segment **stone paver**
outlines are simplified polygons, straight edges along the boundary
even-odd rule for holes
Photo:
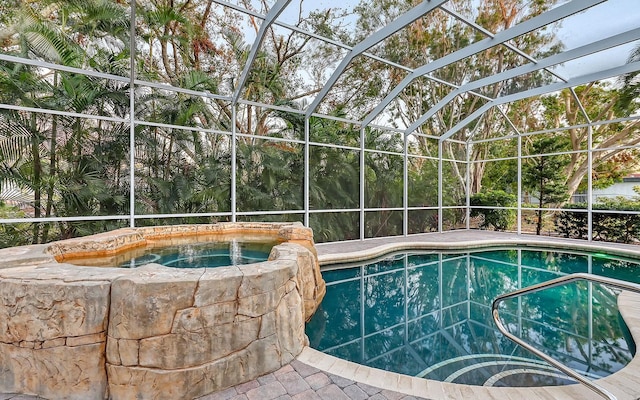
[[[283,367],[279,370],[256,379],[216,393],[201,397],[197,400],[427,400],[404,394],[353,381],[333,374],[329,374],[295,359],[291,364]]]
[[[316,392],[316,391],[310,389],[306,391],[293,396],[293,400],[322,400]]]
[[[265,385],[272,382],[276,381],[276,379],[273,373],[272,373],[265,375],[258,378],[257,380],[261,385]]]
[[[369,398],[369,395],[365,392],[359,387],[355,384],[353,384],[348,386],[343,389],[344,393],[349,396],[350,399],[355,400],[365,400]]]
[[[358,383],[357,386],[358,386],[370,396],[371,396],[380,392],[382,389],[363,383]]]
[[[253,380],[239,385],[235,387],[236,394],[245,393],[260,386],[260,384],[257,380]]]
[[[341,388],[344,388],[354,383],[354,382],[350,380],[340,376],[332,374],[329,374],[329,377],[334,384]]]
[[[293,360],[290,364],[301,376],[305,378],[309,376],[317,373],[321,371],[319,369],[309,365],[301,362],[297,360]]]
[[[320,389],[318,391],[319,396],[324,399],[341,400],[350,400],[349,398],[340,387],[335,384],[331,384]]]
[[[273,381],[250,390],[245,394],[249,400],[272,400],[277,398],[288,393],[284,387],[281,383],[276,381]]]
[[[280,375],[276,375],[276,379],[283,385],[286,390],[288,394],[293,395],[303,392],[311,388],[310,386],[304,379],[301,375],[292,369],[292,371]]]
[[[324,372],[318,372],[314,374],[305,378],[305,381],[310,385],[311,389],[316,390],[331,384],[331,379]]]

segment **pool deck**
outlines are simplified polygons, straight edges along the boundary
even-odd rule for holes
[[[407,400],[420,399],[443,400],[509,400],[600,399],[601,397],[582,385],[532,388],[503,388],[462,385],[417,378],[363,366],[330,356],[310,348],[306,347],[296,360],[277,371],[240,385],[202,397],[197,400],[314,400],[318,399],[329,400]],[[342,242],[317,245],[320,263],[359,261],[392,251],[410,248],[418,248],[442,250],[468,249],[486,246],[515,245],[562,248],[572,250],[596,251],[604,249],[611,253],[640,258],[640,246],[607,243],[538,236],[485,231],[465,231],[434,233],[359,241]],[[617,396],[618,400],[640,400],[640,353],[636,355],[627,367],[596,382]],[[640,296],[626,292],[619,296],[620,310],[636,342],[640,344]],[[18,394],[0,394],[0,400],[38,400],[42,397]]]

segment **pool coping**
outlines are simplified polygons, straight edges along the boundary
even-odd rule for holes
[[[542,236],[522,235],[512,233],[467,230],[441,233],[430,233],[400,237],[372,239],[361,241],[337,242],[316,245],[321,266],[330,263],[344,263],[360,261],[377,257],[386,253],[408,249],[459,250],[516,245],[535,247],[549,247],[580,251],[604,250],[615,255],[640,258],[640,246]],[[326,354],[306,346],[297,359],[302,362],[326,372],[359,382],[409,395],[439,400],[464,399],[524,399],[530,400],[547,399],[595,399],[602,398],[581,384],[525,388],[476,386],[443,382],[404,375],[361,365]],[[640,352],[637,352],[629,364],[615,373],[595,382],[613,393],[620,400],[635,400],[640,398]],[[618,299],[619,309],[636,343],[640,343],[640,295],[623,291]]]

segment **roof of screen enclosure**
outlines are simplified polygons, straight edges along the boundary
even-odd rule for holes
[[[574,90],[575,87],[598,81],[611,80],[640,70],[640,61],[632,62],[619,55],[623,53],[627,56],[640,38],[640,8],[636,7],[635,0],[560,0],[548,10],[534,17],[521,21],[499,32],[492,32],[475,22],[472,14],[455,11],[451,0],[425,0],[354,45],[350,45],[306,30],[289,22],[293,19],[304,18],[304,8],[332,7],[332,1],[253,0],[245,1],[210,0],[219,6],[259,22],[259,27],[240,77],[234,84],[233,94],[228,96],[213,94],[208,95],[235,103],[263,105],[242,98],[244,88],[262,44],[270,30],[281,29],[325,42],[339,49],[345,54],[315,96],[309,96],[300,104],[302,110],[279,105],[267,105],[273,108],[296,113],[303,113],[306,117],[321,116],[353,123],[363,128],[371,127],[401,132],[406,135],[417,134],[442,141],[450,138],[480,118],[489,110],[495,108],[505,121],[505,125],[515,134],[521,134],[501,106],[524,99],[542,96],[566,89],[570,90],[586,125],[608,123],[613,121],[591,121]],[[435,13],[474,29],[481,38],[451,52],[444,56],[413,68],[384,58],[376,54],[375,48],[394,34]],[[341,117],[330,116],[320,110],[322,103],[355,58],[364,57],[404,73],[404,77],[366,115]],[[438,70],[453,65],[497,46],[502,46],[521,57],[521,65],[497,73],[459,84],[438,77]],[[394,99],[419,79],[426,79],[450,88],[450,92],[432,105],[416,119],[404,124],[390,123],[385,111]],[[574,31],[568,35],[581,37],[570,48],[542,59],[537,59],[518,48],[513,40],[531,32],[540,31],[563,24],[574,26]],[[431,134],[418,133],[421,126],[459,96],[475,96],[485,102],[470,115],[463,115],[459,122],[445,131]],[[492,98],[477,90],[536,72],[543,72],[548,78],[547,83],[515,93],[505,93]],[[36,65],[79,73],[75,68],[0,54],[4,60]],[[625,21],[607,17],[607,12],[617,8],[625,17]],[[81,71],[86,74],[114,78],[94,71]],[[473,142],[474,131],[466,132],[465,140]],[[355,5],[357,0],[344,0],[343,5]],[[633,115],[619,120],[638,120],[639,116]],[[138,81],[142,84],[159,87],[164,85]],[[590,18],[573,18],[590,13]],[[618,57],[610,57],[617,48]],[[583,68],[586,63],[592,68]]]
[[[636,22],[611,35],[606,35],[596,32],[596,39],[542,59],[536,59],[517,48],[511,40],[518,37],[554,24],[563,23],[573,16],[586,11],[597,13],[599,7],[616,7],[616,0],[576,0],[564,2],[537,16],[521,22],[496,33],[489,31],[448,6],[448,0],[432,0],[424,1],[353,46],[347,45],[289,24],[283,16],[294,7],[297,13],[301,8],[299,2],[288,0],[273,1],[264,15],[260,13],[223,0],[213,0],[218,4],[262,20],[260,28],[252,45],[248,60],[236,85],[231,101],[243,103],[242,90],[269,27],[286,29],[330,43],[346,51],[345,55],[314,98],[305,106],[303,111],[306,117],[324,114],[317,112],[320,104],[356,57],[367,57],[405,72],[405,77],[367,114],[356,120],[348,120],[363,127],[374,126],[389,104],[417,78],[427,78],[453,89],[408,126],[399,129],[406,134],[413,134],[421,125],[459,95],[480,96],[485,102],[480,108],[437,137],[441,140],[449,138],[495,106],[515,132],[515,126],[499,107],[511,102],[552,93],[597,81],[614,78],[640,69],[640,62],[629,62],[625,59],[615,65],[593,70],[581,71],[564,76],[560,68],[552,68],[576,60],[587,59],[592,54],[607,58],[606,52],[640,39],[640,15],[635,15]],[[370,50],[399,31],[436,10],[445,13],[457,21],[476,29],[484,38],[416,68],[410,68],[382,58]],[[458,85],[433,76],[435,71],[487,50],[496,46],[504,46],[524,59],[522,65],[476,80]],[[517,93],[507,94],[492,98],[474,91],[480,88],[498,83],[536,71],[543,71],[553,77],[553,82]],[[598,21],[602,26],[617,25],[619,21],[605,18]],[[589,120],[575,93],[575,98],[588,123],[597,123]],[[585,30],[593,30],[599,27],[589,26]],[[385,125],[385,129],[400,130]],[[473,132],[469,132],[468,140],[472,138]],[[632,14],[637,11],[627,10]]]

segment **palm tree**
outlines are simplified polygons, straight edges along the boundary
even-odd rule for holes
[[[9,128],[4,130],[5,144],[12,144],[2,148],[3,186],[10,184],[33,194],[31,205],[34,217],[57,215],[93,215],[95,210],[90,212],[67,199],[78,195],[77,188],[67,181],[73,176],[83,182],[98,182],[81,163],[82,158],[93,154],[94,146],[99,145],[105,125],[94,120],[35,113],[2,111],[2,121]],[[114,63],[106,56],[126,47],[116,43],[127,43],[128,23],[126,9],[122,6],[106,0],[49,1],[39,2],[19,2],[18,7],[0,28],[0,40],[7,53],[88,69],[108,70]],[[0,68],[0,83],[4,102],[22,106],[90,114],[118,113],[124,116],[123,105],[128,103],[126,92],[116,84],[73,74],[32,68],[21,64],[1,63]],[[37,222],[33,227],[31,243],[49,240],[49,223],[42,229]],[[111,45],[101,46],[96,40],[106,36],[111,38]],[[88,53],[84,48],[99,49]],[[113,175],[104,174],[105,182]]]

